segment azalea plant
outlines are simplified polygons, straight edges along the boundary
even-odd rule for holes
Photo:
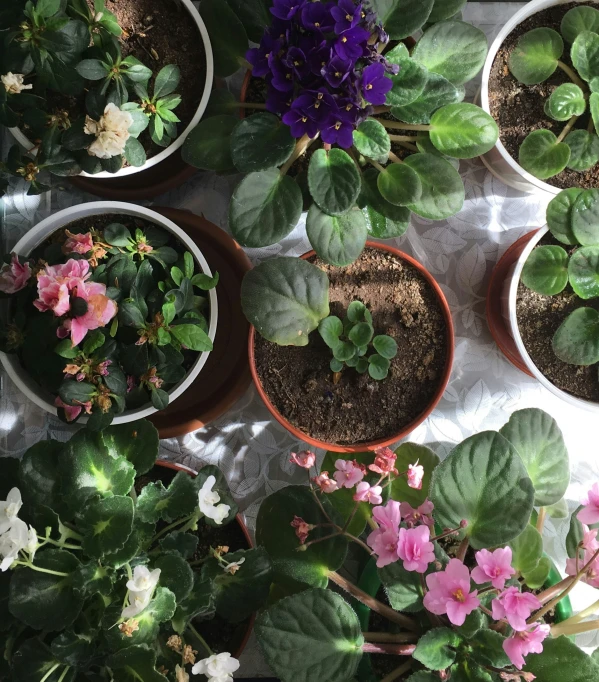
[[[28,450],[21,461],[4,458],[0,496],[0,590],[2,607],[0,677],[25,682],[105,681],[188,682],[191,674],[209,682],[231,682],[240,663],[227,651],[213,652],[200,632],[215,615],[233,624],[243,621],[267,599],[270,584],[271,560],[262,548],[237,550],[219,544],[203,551],[197,547],[208,531],[234,521],[237,510],[222,473],[215,467],[205,466],[197,476],[153,467],[158,451],[158,432],[148,421],[140,421],[95,432],[80,430],[69,442],[43,441]]]
[[[559,67],[571,81],[554,88],[545,104],[545,114],[553,120],[567,122],[558,137],[548,129],[535,130],[528,135],[520,147],[519,160],[521,166],[536,177],[544,180],[555,176],[567,168],[580,172],[588,170],[599,163],[599,60],[596,55],[599,51],[599,10],[589,6],[577,6],[568,11],[563,18],[559,32],[551,28],[540,27],[523,34],[509,60],[509,70],[517,80],[525,85],[532,85],[546,82]],[[570,46],[571,67],[562,60],[566,42]],[[588,114],[588,127],[577,127],[580,117]]]
[[[383,679],[431,682],[440,680],[488,682],[591,682],[599,678],[599,663],[580,650],[567,635],[597,629],[599,621],[585,621],[599,610],[599,602],[562,622],[555,621],[554,610],[581,580],[599,587],[599,544],[596,531],[584,525],[599,522],[599,485],[594,486],[572,517],[567,543],[570,559],[565,580],[547,583],[552,564],[543,552],[542,534],[547,515],[563,517],[569,513],[563,497],[570,479],[568,454],[559,428],[549,415],[535,408],[516,412],[499,432],[487,431],[473,436],[456,446],[442,463],[427,447],[406,442],[395,451],[385,448],[345,458],[329,452],[318,470],[314,453],[307,451],[290,455],[293,462],[308,472],[309,486],[288,486],[269,496],[262,504],[257,518],[257,538],[273,559],[277,599],[258,616],[255,629],[266,659],[283,682],[296,680],[338,682],[361,678],[357,670],[364,654],[397,656],[397,668]],[[349,557],[354,561],[375,562],[386,600],[361,590],[351,576]],[[364,630],[351,605],[360,601],[387,624],[379,631]]]
[[[174,111],[182,99],[175,91],[181,78],[177,65],[167,65],[156,74],[132,55],[123,57],[119,39],[123,33],[114,15],[105,5],[105,0],[34,0],[13,0],[0,10],[0,81],[0,124],[21,129],[33,143],[24,154],[16,144],[0,167],[4,188],[9,176],[21,177],[30,183],[29,194],[37,194],[49,189],[39,178],[43,171],[60,176],[76,175],[83,171],[92,174],[102,171],[117,173],[125,164],[138,167],[146,163],[146,149],[138,138],[148,127],[151,141],[160,147],[167,147],[177,135],[178,118]],[[153,96],[148,96],[147,85],[155,77]]]
[[[482,69],[488,49],[485,34],[455,16],[466,1],[401,0],[337,1],[275,0],[269,14],[262,11],[262,5],[204,0],[201,9],[215,48],[217,75],[228,76],[243,65],[251,69],[252,80],[264,94],[263,101],[239,103],[220,93],[214,98],[208,115],[190,135],[183,146],[183,159],[196,167],[221,172],[238,171],[247,174],[235,190],[229,209],[229,225],[236,240],[245,247],[261,247],[276,243],[292,231],[305,207],[308,238],[317,254],[328,263],[342,267],[356,260],[362,251],[368,235],[384,239],[399,237],[407,230],[412,212],[430,220],[442,220],[462,210],[465,189],[457,169],[458,160],[476,157],[493,147],[499,135],[494,119],[472,104],[464,103],[464,85]],[[411,51],[402,41],[423,27],[425,32]],[[239,121],[239,106],[254,113]],[[248,37],[260,44],[247,51]]]
[[[577,188],[571,188],[563,191],[549,203],[547,211],[547,225],[552,236],[563,245],[543,245],[535,247],[523,267],[521,278],[523,283],[535,292],[549,296],[557,295],[566,290],[571,291],[571,300],[573,304],[579,301],[592,301],[590,306],[583,305],[574,308],[554,334],[552,345],[555,355],[564,362],[576,365],[589,365],[599,362],[599,312],[591,304],[599,296],[599,221],[596,214],[599,203],[599,189],[584,190]]]
[[[27,258],[12,254],[0,271],[0,292],[10,300],[10,318],[0,328],[0,350],[18,355],[20,362],[40,386],[54,395],[59,416],[71,422],[87,414],[89,428],[100,429],[110,424],[116,414],[150,403],[159,411],[169,404],[168,390],[183,380],[200,353],[212,350],[212,342],[207,333],[208,301],[204,294],[217,285],[218,275],[211,277],[201,272],[191,253],[184,251],[180,243],[164,230],[124,215],[114,217],[121,221],[79,232],[61,229]]]

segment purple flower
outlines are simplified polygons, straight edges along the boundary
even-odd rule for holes
[[[282,61],[278,59],[273,59],[271,63],[272,80],[271,82],[273,87],[282,92],[288,92],[293,90],[294,85],[292,69],[284,65]]]
[[[302,8],[301,17],[301,22],[306,29],[317,31],[324,33],[328,33],[332,31],[335,23],[331,13],[332,3],[325,4],[321,2],[309,2]]]
[[[374,105],[381,105],[385,103],[386,99],[386,93],[393,88],[393,82],[385,76],[385,67],[380,63],[374,63],[364,69],[361,81],[361,89],[364,99]]]
[[[304,52],[299,47],[290,47],[287,54],[282,60],[285,65],[292,70],[296,77],[301,80],[301,79],[310,74],[310,68],[307,62]]]
[[[322,70],[327,64],[331,57],[331,49],[327,41],[323,40],[319,45],[315,47],[307,54],[308,62],[312,73],[316,76],[321,76]]]
[[[276,17],[283,20],[290,19],[303,7],[307,0],[274,0],[273,6],[269,11]]]
[[[296,138],[299,138],[306,134],[312,139],[318,131],[318,127],[315,121],[310,118],[308,114],[308,106],[313,103],[313,98],[309,95],[305,94],[297,98],[293,103],[291,110],[282,117],[283,122],[290,127],[292,136]]]
[[[359,26],[356,26],[340,35],[334,45],[336,53],[343,59],[355,61],[364,55],[365,51],[365,45],[370,35],[368,31]]]
[[[360,3],[357,7],[353,1],[354,0],[339,0],[338,5],[330,10],[335,22],[335,31],[338,35],[354,27],[360,20],[362,16],[362,6]]]
[[[353,143],[353,131],[355,127],[352,114],[344,109],[338,109],[332,113],[325,127],[321,128],[321,137],[324,142],[330,144],[337,144],[343,148],[350,148]]]
[[[271,38],[268,34],[265,34],[259,47],[250,49],[246,54],[246,59],[253,65],[252,74],[256,77],[262,77],[270,72],[269,62],[271,55],[277,55],[280,49],[282,44],[280,40]]]
[[[320,124],[327,120],[332,111],[336,111],[336,104],[334,98],[324,87],[316,91],[308,91],[302,97],[308,97],[308,103],[305,107],[306,113],[315,121]]]
[[[353,65],[351,61],[343,59],[339,56],[335,56],[321,69],[321,74],[332,88],[338,88],[348,77]]]
[[[289,111],[292,105],[293,97],[291,92],[282,92],[271,86],[268,91],[266,102],[266,107],[269,112],[283,114]]]

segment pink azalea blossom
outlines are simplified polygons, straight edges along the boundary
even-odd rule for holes
[[[300,539],[300,544],[304,544],[308,538],[309,532],[315,528],[315,526],[306,522],[300,517],[294,515],[294,518],[290,525],[295,529],[295,535]]]
[[[399,503],[393,500],[389,500],[386,505],[373,507],[373,517],[380,526],[367,537],[367,543],[373,550],[377,557],[377,567],[380,568],[398,560],[397,550],[399,526],[401,519],[400,507]]]
[[[427,499],[416,510],[408,502],[401,502],[400,507],[402,517],[408,526],[411,527],[421,524],[428,526],[429,528],[433,528],[434,524],[434,520],[432,516],[432,512],[434,509],[434,505],[431,501]]]
[[[408,469],[407,476],[408,486],[415,489],[422,489],[422,482],[424,474],[424,469],[422,465],[418,465],[418,460],[415,465],[410,464]]]
[[[368,502],[374,505],[380,505],[382,502],[382,487],[377,485],[373,486],[366,482],[362,481],[356,486],[356,492],[353,497],[354,501],[361,502]]]
[[[430,539],[430,532],[428,526],[423,525],[410,529],[399,528],[399,540],[397,548],[398,557],[403,560],[404,569],[408,571],[414,571],[420,573],[424,573],[428,570],[428,565],[435,560],[434,546]]]
[[[294,463],[299,466],[303,468],[310,469],[314,465],[316,458],[316,453],[309,451],[305,450],[298,453],[290,452],[290,462]]]
[[[581,579],[584,582],[596,588],[599,588],[599,557],[596,557],[590,565]],[[583,558],[578,561],[578,570],[590,562],[599,547],[594,547],[596,548],[586,550]],[[568,559],[566,563],[566,575],[577,575],[576,558]]]
[[[542,643],[550,633],[550,626],[546,624],[536,623],[526,630],[516,632],[510,637],[503,642],[503,648],[512,663],[518,670],[522,669],[525,663],[524,657],[531,653],[539,654],[543,652],[543,647]]]
[[[599,522],[599,483],[595,483],[589,491],[586,497],[582,501],[583,509],[579,511],[577,518],[584,524],[591,525]]]
[[[329,478],[328,472],[324,471],[317,476],[312,479],[314,483],[319,486],[321,492],[326,493],[330,493],[334,492],[339,489],[339,487],[336,481]]]
[[[97,365],[96,370],[99,375],[104,376],[108,376],[109,372],[108,367],[112,364],[112,360],[105,360]]]
[[[67,238],[63,245],[62,250],[64,254],[75,253],[84,255],[93,250],[93,239],[91,233],[79,234],[73,234],[66,230],[65,231]]]
[[[341,459],[335,460],[335,470],[334,477],[340,487],[352,488],[364,478],[364,471],[360,465],[355,461]]]
[[[386,447],[384,448],[380,448],[375,451],[375,459],[374,463],[368,466],[369,470],[382,475],[393,474],[397,475],[398,471],[395,467],[395,463],[397,456],[391,449]]]
[[[0,271],[0,291],[7,294],[13,294],[23,289],[31,277],[31,269],[29,263],[21,264],[17,255],[13,253],[10,264],[5,264]]]
[[[495,620],[506,619],[512,628],[517,631],[524,631],[527,627],[526,621],[534,611],[541,608],[542,604],[536,596],[528,592],[520,592],[517,587],[508,587],[500,596],[492,601],[492,615]]]
[[[476,591],[470,592],[470,573],[467,567],[458,559],[451,559],[444,571],[430,574],[426,577],[428,591],[424,598],[424,606],[432,613],[439,615],[446,614],[453,625],[462,626],[467,616],[479,607],[480,603]]]
[[[88,282],[77,285],[76,292],[76,296],[86,301],[87,305],[87,311],[83,315],[66,320],[62,326],[70,331],[73,346],[77,346],[84,338],[88,331],[103,327],[117,314],[117,307],[116,303],[105,295],[106,287],[103,283]]]
[[[89,263],[85,260],[70,259],[67,263],[53,266],[47,266],[38,275],[38,299],[34,301],[35,307],[42,312],[52,310],[56,316],[66,315],[70,308],[70,298],[71,292],[84,283],[85,279],[89,276]]]
[[[494,552],[484,549],[476,553],[475,557],[478,565],[472,572],[472,579],[478,584],[482,584],[490,582],[494,588],[501,590],[505,587],[505,582],[517,571],[511,566],[512,556],[512,549],[508,547],[496,549]]]
[[[73,421],[79,416],[84,408],[87,414],[91,414],[92,405],[91,400],[85,403],[81,403],[81,406],[72,406],[65,403],[57,396],[55,399],[54,405],[64,409],[67,421],[69,422]]]

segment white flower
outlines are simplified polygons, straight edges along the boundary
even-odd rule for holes
[[[230,506],[225,504],[218,504],[220,501],[220,495],[212,489],[216,482],[216,477],[212,475],[207,478],[198,494],[199,507],[201,512],[207,517],[214,520],[219,526],[228,515],[230,511]]]
[[[38,538],[36,530],[31,526],[29,526],[27,544],[25,548],[29,555],[30,561],[33,562],[34,558],[38,545]]]
[[[151,571],[145,566],[136,566],[133,572],[133,579],[127,582],[127,587],[130,593],[140,593],[148,591],[152,592],[158,583],[161,571],[158,568]]]
[[[217,655],[213,655],[208,658],[202,660],[195,664],[192,669],[192,674],[196,675],[203,674],[208,677],[209,682],[232,682],[233,678],[232,673],[238,670],[240,666],[239,661],[232,657],[230,653],[225,652]]]
[[[24,85],[24,74],[14,74],[9,72],[0,78],[7,92],[11,94],[20,94],[24,90],[32,89],[33,85],[32,84]]]
[[[152,597],[152,589],[144,592],[128,592],[129,605],[122,610],[121,618],[127,620],[136,616],[144,610],[148,605]]]
[[[233,575],[240,569],[241,565],[245,562],[245,558],[241,558],[239,561],[235,562],[231,562],[227,565],[224,568],[224,572]]]
[[[28,543],[28,528],[26,523],[19,519],[15,518],[9,530],[0,537],[0,556],[4,557],[0,565],[0,571],[4,572],[11,567],[16,560],[20,551],[26,547]]]
[[[189,678],[189,674],[185,671],[185,668],[177,664],[175,667],[175,671],[176,677],[177,682],[189,682],[190,676]]]
[[[15,487],[10,490],[5,501],[0,501],[0,534],[5,533],[12,525],[17,517],[22,505],[22,500],[20,490]]]
[[[104,110],[104,114],[98,122],[87,116],[84,128],[85,133],[96,136],[96,140],[92,143],[88,149],[89,154],[98,158],[107,159],[123,153],[126,143],[130,136],[128,130],[133,122],[130,112],[122,111],[113,103],[109,103]]]

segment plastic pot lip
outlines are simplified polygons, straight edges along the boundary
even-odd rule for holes
[[[189,12],[198,29],[204,48],[206,59],[206,77],[201,99],[197,109],[191,121],[181,134],[166,148],[156,155],[147,160],[142,167],[124,167],[116,173],[111,173],[104,171],[94,174],[89,174],[83,171],[78,175],[93,179],[114,179],[131,175],[147,170],[163,161],[181,148],[187,136],[199,123],[206,108],[211,93],[214,74],[214,59],[210,39],[205,25],[198,11],[191,0],[180,0],[185,9]],[[11,133],[19,144],[26,149],[30,149],[35,145],[17,128],[9,128]]]
[[[26,256],[49,236],[69,223],[81,218],[112,213],[130,215],[149,221],[174,234],[191,253],[203,272],[212,277],[211,270],[204,256],[193,240],[175,223],[162,215],[148,208],[124,202],[104,201],[80,204],[55,213],[37,224],[22,237],[13,249],[16,254]],[[54,405],[54,397],[42,390],[22,367],[16,355],[11,355],[0,352],[0,361],[10,377],[24,394],[33,402],[48,413],[56,415],[58,411]],[[208,358],[209,352],[200,353],[184,379],[169,391],[170,400],[174,400],[190,387],[199,374]],[[158,411],[151,405],[129,410],[114,417],[113,424],[121,424],[145,418]],[[210,314],[208,335],[213,342],[216,334],[218,318],[218,303],[216,291],[212,289],[208,293],[210,305]],[[87,416],[82,416],[77,423],[82,424],[87,423]]]
[[[455,338],[453,322],[448,303],[439,285],[425,267],[413,258],[396,248],[389,245],[371,241],[367,241],[365,247],[379,249],[390,253],[414,266],[433,288],[441,305],[447,329],[447,349],[446,360],[441,381],[434,395],[426,409],[414,420],[394,436],[354,445],[341,445],[328,443],[311,437],[294,426],[281,415],[265,393],[257,373],[255,361],[255,328],[251,325],[249,334],[248,345],[250,368],[254,384],[261,398],[273,417],[295,437],[315,447],[342,453],[355,453],[389,446],[404,438],[421,424],[433,411],[441,399],[448,384],[452,369],[454,354]],[[300,257],[306,259],[316,255],[315,251],[311,250]]]

